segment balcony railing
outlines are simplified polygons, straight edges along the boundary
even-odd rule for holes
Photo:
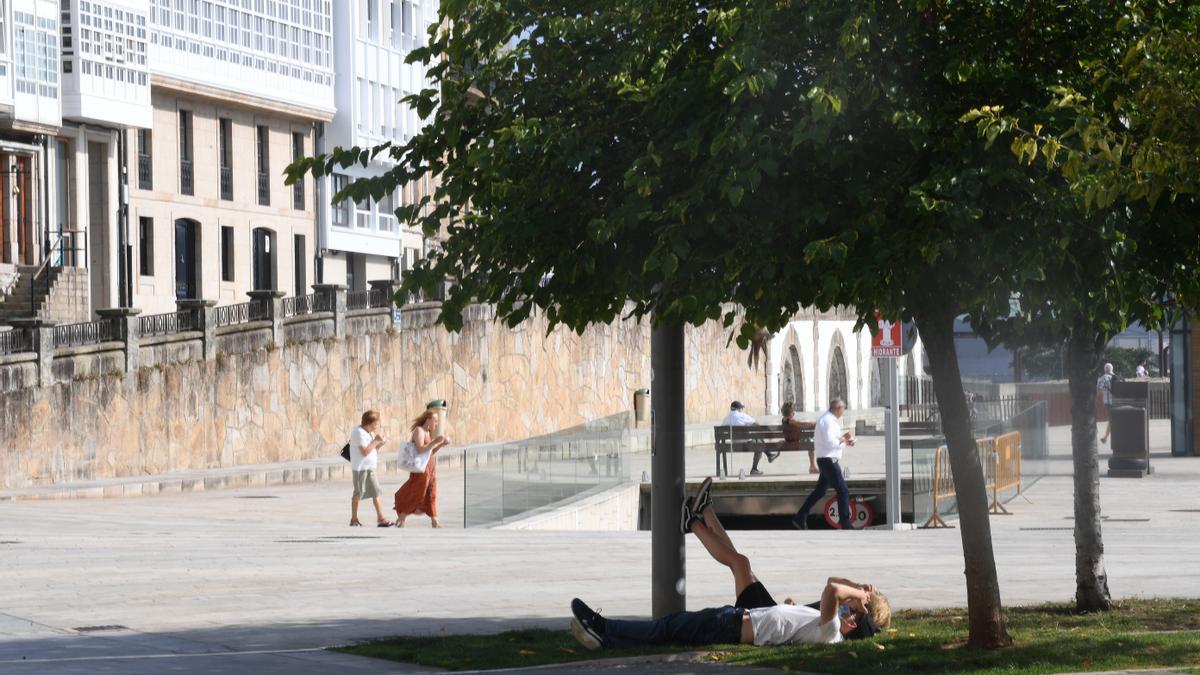
[[[297,210],[304,210],[305,206],[305,189],[303,180],[299,180],[292,186],[293,198],[293,208]]]
[[[138,184],[140,189],[147,190],[151,190],[153,186],[152,173],[152,160],[150,155],[138,153]]]
[[[190,160],[180,160],[180,190],[183,195],[194,195],[194,185],[193,162]]]
[[[351,311],[372,308],[380,308],[389,306],[390,299],[387,291],[382,288],[372,288],[372,289],[356,291],[348,291],[346,295],[347,310]]]
[[[304,295],[283,298],[281,310],[283,318],[308,315],[318,312],[333,312],[332,301],[332,296],[328,294],[308,294]]]
[[[346,294],[346,302],[347,310],[351,311],[365,309],[369,307],[370,295],[370,290],[360,290],[358,291],[348,291]]]
[[[29,337],[29,331],[23,328],[16,328],[11,330],[0,332],[0,355],[4,355],[34,351],[32,343]]]
[[[96,321],[54,326],[54,345],[56,349],[82,346],[123,339],[112,318],[107,318]]]
[[[258,194],[258,205],[270,206],[270,184],[268,174],[260,171],[257,176]]]
[[[222,200],[230,201],[233,199],[232,178],[232,168],[224,165],[220,168],[220,195]]]
[[[188,331],[199,330],[197,323],[197,314],[193,309],[139,317],[139,330],[142,337],[165,335]]]
[[[215,307],[215,317],[216,327],[222,327],[255,321],[264,320],[268,314],[264,303],[256,300],[243,303]]]

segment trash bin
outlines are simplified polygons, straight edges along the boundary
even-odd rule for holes
[[[645,422],[649,419],[649,399],[650,393],[647,388],[637,389],[634,393],[634,404],[635,424],[639,425]]]
[[[426,410],[433,410],[439,413],[439,422],[434,433],[437,435],[444,435],[448,433],[449,427],[449,409],[448,402],[444,399],[433,399],[427,403]]]
[[[1148,416],[1145,408],[1128,406],[1118,406],[1111,409],[1110,414],[1111,432],[1110,437],[1113,454],[1108,463],[1110,476],[1126,475],[1131,476],[1149,473],[1148,436]]]

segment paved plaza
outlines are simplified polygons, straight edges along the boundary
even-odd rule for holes
[[[138,498],[0,502],[0,598],[0,673],[60,672],[412,672],[398,666],[324,652],[318,648],[374,637],[498,631],[530,626],[565,627],[569,599],[579,595],[611,615],[646,615],[649,611],[650,539],[649,532],[547,532],[429,527],[427,518],[412,518],[408,529],[347,528],[349,484],[333,482]],[[874,582],[887,592],[897,608],[965,605],[959,532],[951,529],[898,532],[737,532],[734,539],[755,562],[755,569],[776,595],[815,598],[835,559],[841,574]],[[1108,571],[1114,596],[1200,596],[1200,459],[1158,456],[1155,476],[1144,479],[1102,479]],[[1074,586],[1069,459],[1060,457],[1010,506],[1015,514],[991,519],[1004,602],[1009,605],[1070,600]],[[726,570],[710,560],[695,540],[688,538],[688,595],[691,608],[730,603],[733,587]],[[461,472],[441,472],[442,519],[450,526],[461,522]],[[662,664],[662,672],[703,671],[703,665]],[[396,488],[402,476],[388,474],[384,489]]]

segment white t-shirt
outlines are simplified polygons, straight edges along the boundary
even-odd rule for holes
[[[354,429],[349,440],[352,471],[375,470],[377,465],[378,450],[364,456],[361,451],[375,439],[372,434],[360,426]]]
[[[815,426],[814,435],[815,457],[820,458],[831,458],[840,460],[842,456],[842,429],[840,421],[832,412],[826,412],[819,419]]]
[[[755,419],[740,410],[732,410],[721,423],[721,426],[744,426],[757,424]]]
[[[1148,371],[1143,365],[1138,365],[1136,369],[1136,377],[1141,378],[1148,378]]]
[[[797,643],[837,643],[843,640],[840,630],[840,622],[836,616],[824,624],[820,624],[820,611],[803,605],[777,605],[747,610],[751,620],[753,635],[753,643],[758,646]]]

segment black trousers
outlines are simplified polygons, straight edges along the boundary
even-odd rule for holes
[[[849,504],[848,488],[837,460],[830,458],[817,458],[817,465],[820,473],[817,485],[805,501],[796,516],[800,518],[806,518],[814,505],[825,496],[829,487],[834,487],[837,496],[840,524],[844,527],[850,527],[853,519]]]

